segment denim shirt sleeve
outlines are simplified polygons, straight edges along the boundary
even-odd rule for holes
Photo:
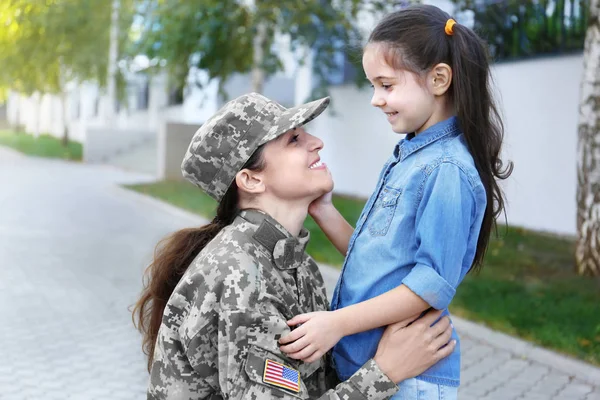
[[[417,248],[415,256],[415,265],[411,271],[403,280],[404,285],[436,309],[446,309],[454,296],[460,279],[461,271],[467,249],[475,204],[473,191],[466,175],[455,163],[443,162],[428,175],[425,179],[422,191],[422,197],[417,207],[415,224]]]

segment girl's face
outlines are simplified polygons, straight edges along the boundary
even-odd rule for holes
[[[333,189],[333,181],[330,173],[326,165],[320,161],[319,151],[323,148],[323,142],[305,131],[302,126],[286,133],[266,144],[262,155],[267,166],[260,173],[268,194],[276,199],[286,201],[308,203]]]
[[[438,122],[432,119],[435,109],[435,98],[430,83],[433,79],[425,78],[423,83],[417,74],[404,70],[399,70],[392,67],[385,61],[385,49],[381,44],[371,43],[366,48],[363,55],[363,67],[366,75],[373,87],[372,105],[379,108],[385,113],[393,131],[397,133],[419,133]]]

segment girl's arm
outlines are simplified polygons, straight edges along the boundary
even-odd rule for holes
[[[311,204],[309,208],[309,212],[311,216],[323,231],[327,237],[341,254],[345,256],[347,252],[351,235],[354,229],[345,219],[335,207],[331,201],[331,193],[328,193]]]
[[[302,325],[280,339],[280,349],[290,357],[310,362],[320,357],[335,345],[342,337],[384,326],[409,318],[416,319],[424,311],[430,308],[430,305],[404,285],[402,285],[381,295],[366,301],[330,312],[318,312],[299,315],[287,322],[291,326]]]
[[[430,308],[430,305],[404,285],[401,285],[396,288],[376,297],[350,306],[339,309],[333,312],[338,320],[342,330],[343,336],[346,336],[384,326],[400,321],[413,316],[417,317],[424,311]]]

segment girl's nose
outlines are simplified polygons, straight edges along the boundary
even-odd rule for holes
[[[375,107],[382,107],[386,104],[385,103],[384,99],[380,96],[378,94],[374,93],[371,100],[371,104]]]

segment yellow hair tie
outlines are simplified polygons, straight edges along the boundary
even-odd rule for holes
[[[446,34],[451,36],[454,33],[453,28],[456,23],[457,22],[453,19],[448,19],[445,26],[445,32]]]

